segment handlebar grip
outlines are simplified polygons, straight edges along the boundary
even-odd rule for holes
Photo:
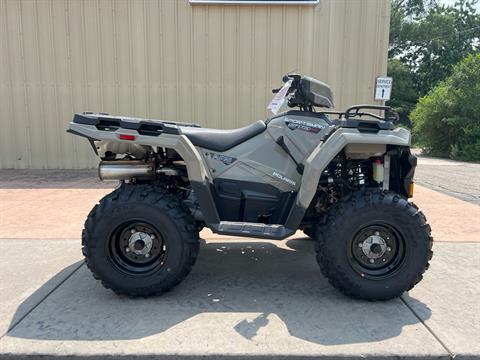
[[[277,89],[272,89],[272,93],[276,94],[277,93],[282,89],[280,88],[275,88]]]

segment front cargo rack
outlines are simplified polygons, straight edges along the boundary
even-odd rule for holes
[[[338,115],[340,119],[351,119],[357,117],[363,117],[367,116],[378,120],[389,122],[396,122],[398,119],[398,113],[388,106],[377,105],[367,104],[362,104],[356,105],[350,107],[344,111],[326,110],[318,111],[319,113],[335,115]],[[383,116],[369,112],[361,111],[362,110],[379,110],[383,111]]]
[[[329,115],[338,115],[338,119],[331,120],[332,123],[341,127],[352,128],[356,128],[362,132],[368,132],[375,133],[381,130],[392,130],[395,128],[394,124],[398,119],[398,114],[391,107],[379,105],[362,104],[349,107],[346,111],[324,110],[317,112],[319,113]],[[363,110],[379,110],[383,111],[383,116],[369,112]]]

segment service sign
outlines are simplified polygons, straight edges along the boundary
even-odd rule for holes
[[[392,78],[390,77],[378,77],[376,80],[375,96],[375,100],[390,100],[392,85]]]

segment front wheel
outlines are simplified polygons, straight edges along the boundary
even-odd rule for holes
[[[161,188],[148,185],[129,185],[122,186],[102,199],[99,204],[89,213],[82,236],[83,252],[87,264],[96,279],[101,280],[103,285],[118,293],[133,296],[144,296],[157,295],[169,290],[183,280],[190,271],[196,259],[199,247],[198,232],[193,218],[183,208],[179,200]]]
[[[336,204],[329,212],[327,222],[318,229],[316,246],[317,260],[322,272],[334,287],[351,297],[372,300],[385,300],[400,296],[405,291],[410,289],[422,279],[422,275],[429,265],[432,254],[432,243],[431,230],[424,216],[416,206],[397,194],[378,190],[365,190],[354,194]]]

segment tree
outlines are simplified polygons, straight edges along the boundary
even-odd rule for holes
[[[388,58],[392,59],[396,56],[401,55],[409,46],[411,39],[410,29],[412,26],[412,22],[417,21],[426,15],[429,9],[437,5],[436,0],[392,0],[391,3],[390,29],[389,38],[389,47]]]
[[[396,110],[400,116],[399,123],[411,128],[411,123],[409,117],[410,113],[414,108],[419,96],[415,83],[415,75],[408,66],[397,59],[393,59],[388,61],[388,69],[387,71],[388,75],[394,79],[394,84],[392,90],[391,100],[386,103]]]
[[[472,161],[480,161],[480,102],[478,101],[480,92],[480,54],[468,56],[454,67],[452,75],[438,85],[425,96],[421,98],[415,109],[410,115],[414,125],[413,132],[420,145],[424,146],[432,155],[447,156],[456,159]]]
[[[424,95],[452,73],[453,66],[470,53],[475,53],[479,52],[480,26],[480,17],[477,13],[474,6],[477,0],[458,0],[453,7],[441,5],[437,0],[392,0],[391,15],[388,74],[394,78],[392,93],[392,98],[387,104],[395,108],[400,114],[402,123],[408,126],[410,122],[408,114],[413,108],[419,97]]]
[[[454,65],[469,54],[478,51],[478,40],[480,36],[480,18],[474,7],[475,2],[468,0],[457,1],[456,7],[434,6],[422,21],[412,23],[411,30],[412,38],[416,40],[411,45],[400,57],[411,66],[417,75],[418,89],[421,95],[425,94],[441,81],[451,74]]]
[[[480,33],[480,15],[476,13],[475,5],[478,0],[458,0],[454,6],[445,6],[440,4],[435,0],[393,0],[391,16],[389,59],[396,58],[406,65],[416,74],[417,82],[417,89],[422,96],[442,80],[451,74],[453,66],[470,53],[478,52]]]

